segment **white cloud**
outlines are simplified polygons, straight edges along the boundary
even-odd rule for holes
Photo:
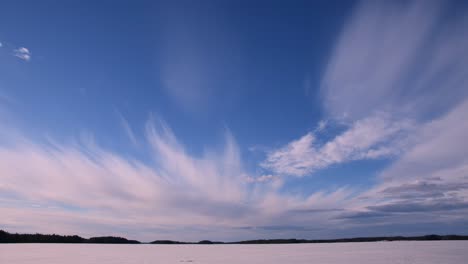
[[[324,132],[328,125],[329,125],[327,120],[320,120],[317,125],[314,131],[315,133],[319,133]]]
[[[22,53],[30,53],[28,49],[24,47],[21,47],[19,48],[15,51]]]
[[[262,167],[269,169],[279,174],[297,175],[301,176],[306,174],[310,172],[312,166],[310,165],[311,159],[317,155],[316,149],[314,148],[313,143],[315,140],[315,135],[309,133],[299,139],[294,141],[290,143],[286,146],[278,150],[269,153],[267,159],[263,162]]]
[[[116,113],[118,114],[120,121],[121,125],[124,130],[125,133],[130,141],[134,146],[138,146],[138,142],[133,131],[133,130],[127,120],[128,119],[125,119],[123,115],[118,112]]]
[[[340,206],[342,196],[336,196],[335,192],[314,194],[304,197],[277,192],[283,181],[271,175],[252,176],[247,173],[243,167],[239,149],[232,135],[227,131],[224,148],[220,150],[211,150],[200,156],[189,155],[166,124],[149,120],[146,126],[146,141],[151,148],[153,161],[147,164],[130,157],[125,157],[100,147],[96,141],[88,139],[71,145],[50,140],[48,144],[38,144],[18,134],[4,142],[0,142],[0,213],[2,217],[0,228],[21,232],[75,233],[83,235],[112,234],[147,240],[161,238],[193,240],[207,238],[230,240],[237,235],[226,231],[244,226],[299,225],[308,223],[307,219],[321,219],[336,212],[322,212],[323,200],[334,207]],[[299,214],[290,212],[319,209],[320,215]],[[254,229],[243,233],[243,238],[249,235],[257,237]]]
[[[350,230],[360,226],[369,230],[377,226],[387,226],[385,232],[396,230],[395,225],[418,225],[426,223],[436,223],[438,227],[465,223],[468,210],[468,146],[465,139],[468,132],[466,117],[468,111],[467,86],[468,51],[464,48],[468,43],[468,38],[465,34],[468,20],[461,15],[442,20],[444,9],[435,2],[414,1],[401,3],[368,1],[360,4],[346,25],[333,52],[322,81],[322,91],[324,96],[327,118],[347,124],[347,130],[323,144],[318,134],[310,133],[269,154],[262,165],[276,173],[302,176],[332,165],[362,159],[394,157],[396,161],[381,173],[376,186],[349,200],[340,218],[340,225]]]
[[[309,133],[300,138],[277,150],[270,152],[262,165],[264,168],[269,169],[278,174],[287,175],[303,176],[312,173],[317,170],[325,168],[334,164],[338,164],[354,160],[386,158],[394,156],[401,152],[404,146],[400,142],[406,137],[408,132],[412,130],[413,126],[409,120],[393,120],[387,115],[381,113],[355,122],[344,132],[327,142],[323,143],[317,142],[317,138],[313,133]]]
[[[24,47],[20,47],[20,48],[14,50],[14,56],[15,56],[25,61],[29,61],[31,58],[31,53],[28,49]]]
[[[101,149],[95,146],[80,148],[60,145],[45,147],[30,143],[12,148],[0,148],[0,165],[1,177],[0,190],[2,194],[7,194],[2,203],[7,205],[14,201],[20,201],[25,205],[33,203],[46,207],[52,206],[57,208],[42,211],[40,215],[44,220],[38,223],[38,230],[43,230],[45,222],[61,225],[60,223],[78,222],[71,229],[80,232],[86,223],[115,226],[132,224],[148,227],[163,225],[178,225],[189,224],[185,219],[196,225],[204,225],[210,223],[210,216],[216,219],[216,207],[223,206],[236,208],[237,201],[234,196],[242,191],[234,184],[227,186],[224,181],[225,175],[217,171],[219,164],[208,160],[196,162],[174,146],[162,143],[154,148],[155,154],[170,157],[159,170],[147,166],[137,161],[127,160],[113,153]],[[5,211],[2,205],[2,216],[5,223],[10,223],[20,229],[24,226],[35,225],[30,220],[37,210],[16,207]],[[29,212],[30,216],[19,220],[19,212]],[[154,141],[161,141],[156,135],[151,134],[149,140]],[[64,214],[74,220],[65,220]],[[15,199],[9,199],[8,194],[14,195]],[[183,163],[188,166],[177,167]],[[24,166],[25,159],[29,165]]]
[[[465,119],[468,111],[468,99],[464,102],[447,114],[436,120],[425,124],[414,131],[416,142],[391,166],[382,172],[379,178],[379,184],[358,196],[348,209],[360,213],[362,218],[371,216],[375,213],[379,213],[382,221],[391,221],[391,217],[399,216],[398,222],[403,223],[407,221],[420,221],[423,217],[432,221],[445,223],[460,220],[466,221],[466,213],[468,209],[468,144],[465,139],[468,132],[468,124]]]
[[[468,36],[465,34],[468,20],[456,16],[444,17],[444,3],[433,1],[409,1],[405,2],[383,1],[362,1],[345,27],[331,56],[322,81],[322,90],[325,101],[325,108],[332,117],[353,120],[364,118],[374,111],[389,111],[393,114],[410,115],[419,117],[426,116],[428,112],[446,111],[468,94],[467,90],[457,85],[465,79],[468,62],[468,51],[464,48],[468,43]]]
[[[262,183],[272,181],[278,179],[279,179],[279,177],[269,174],[265,175],[261,175],[257,177],[247,176],[246,177],[247,182],[256,183]]]
[[[468,43],[468,37],[464,33],[468,25],[468,20],[461,16],[457,16],[444,20],[444,2],[411,1],[402,3],[377,1],[363,1],[357,7],[344,28],[333,51],[322,80],[321,90],[324,96],[324,106],[327,117],[333,122],[345,123],[348,127],[346,131],[325,143],[321,143],[322,122],[315,130],[277,150],[270,152],[262,166],[278,174],[306,175],[331,165],[361,159],[373,159],[385,157],[396,157],[410,147],[415,137],[411,134],[414,127],[422,126],[436,116],[444,114],[464,99],[468,94],[466,87],[468,63],[468,51],[464,48]]]

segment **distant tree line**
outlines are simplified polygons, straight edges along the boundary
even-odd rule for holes
[[[271,239],[253,240],[234,242],[234,244],[284,244],[307,243],[333,243],[356,242],[368,242],[391,241],[425,241],[448,240],[468,240],[468,236],[456,235],[426,235],[424,236],[416,236],[406,237],[402,236],[382,237],[367,237],[345,238],[337,239],[317,240],[295,239]]]
[[[337,239],[319,240],[293,239],[270,239],[252,240],[233,242],[219,242],[207,240],[203,240],[198,242],[186,242],[167,240],[157,240],[149,243],[152,244],[286,244],[309,243],[322,243],[357,242],[399,241],[427,241],[450,240],[468,240],[468,236],[464,235],[426,235],[424,236],[415,236],[407,237],[403,236],[379,237],[362,237]],[[76,235],[70,236],[65,236],[53,234],[52,235],[36,234],[14,234],[1,230],[0,231],[0,243],[79,243],[112,244],[140,244],[141,242],[120,237],[107,236],[101,237],[92,237],[88,239]]]
[[[104,237],[94,237],[87,239],[81,237],[76,235],[70,236],[65,236],[53,234],[52,235],[46,234],[47,235],[41,234],[12,234],[2,230],[0,230],[0,243],[94,243],[117,244],[138,244],[141,242],[134,240],[129,240],[125,238],[108,236]]]

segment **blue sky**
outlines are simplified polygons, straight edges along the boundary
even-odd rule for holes
[[[282,1],[98,1],[3,1],[0,16],[0,194],[1,228],[9,231],[78,234],[85,236],[112,234],[148,241],[154,239],[198,240],[203,239],[229,240],[278,237],[327,238],[360,235],[407,235],[433,233],[466,233],[468,225],[468,147],[466,142],[468,103],[468,51],[468,6],[460,1],[296,1],[289,3]]]

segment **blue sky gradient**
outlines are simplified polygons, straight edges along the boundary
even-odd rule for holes
[[[78,234],[86,236],[113,234],[144,240],[161,239],[197,240],[202,239],[225,240],[286,237],[309,238],[329,238],[359,235],[407,235],[433,233],[466,233],[468,225],[468,147],[467,143],[468,83],[468,4],[458,1],[269,1],[2,1],[0,12],[0,214],[0,228],[12,231]]]

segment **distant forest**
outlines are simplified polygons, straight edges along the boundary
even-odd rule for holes
[[[125,238],[108,236],[102,237],[94,237],[87,239],[81,237],[76,235],[70,236],[65,236],[53,234],[52,235],[46,234],[47,235],[41,234],[12,234],[2,230],[0,230],[0,243],[91,243],[114,244],[140,244],[140,242],[135,240],[129,240]]]
[[[413,236],[407,237],[403,236],[379,237],[362,237],[337,239],[319,240],[293,239],[270,239],[252,240],[233,242],[220,242],[205,240],[197,242],[184,242],[168,240],[158,240],[145,244],[283,244],[306,243],[329,243],[352,242],[367,242],[390,241],[427,241],[450,240],[468,240],[468,236],[464,235],[427,235],[423,236]],[[65,236],[53,234],[52,235],[46,234],[25,234],[9,233],[0,229],[0,243],[77,243],[100,244],[141,244],[143,243],[136,240],[129,240],[125,238],[109,236],[99,237],[92,237],[88,239],[76,235],[70,236]]]

